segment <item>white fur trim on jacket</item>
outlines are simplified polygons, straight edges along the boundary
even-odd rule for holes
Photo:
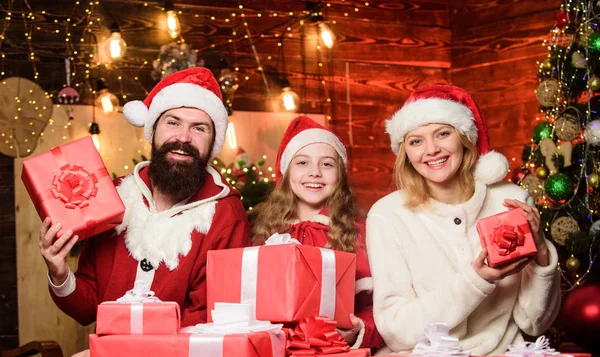
[[[346,150],[343,144],[334,134],[327,130],[316,128],[312,128],[310,129],[306,129],[299,133],[290,140],[281,156],[280,165],[281,174],[285,173],[294,155],[302,148],[310,144],[319,143],[323,143],[331,145],[342,159],[346,167],[347,165],[347,157]]]
[[[355,281],[355,294],[358,294],[364,291],[368,292],[372,292],[373,290],[373,279],[370,277],[366,277]]]
[[[153,128],[154,124],[161,114],[170,109],[184,107],[197,108],[207,113],[211,118],[214,124],[215,132],[215,141],[211,153],[211,158],[215,157],[221,150],[225,142],[228,117],[225,107],[221,100],[211,91],[198,85],[189,83],[175,83],[164,88],[154,96],[149,108],[145,108],[146,106],[140,101],[135,101],[129,102],[124,105],[123,112],[125,116],[132,125],[139,126],[144,126],[144,133],[148,142],[152,143]]]
[[[459,103],[449,100],[437,98],[429,98],[414,101],[406,104],[393,115],[391,119],[386,121],[386,132],[390,135],[392,151],[397,155],[400,145],[404,140],[405,135],[411,131],[421,126],[434,123],[447,124],[453,126],[461,133],[467,137],[473,144],[477,143],[478,134],[474,119],[473,114],[469,108]]]
[[[123,179],[117,190],[126,208],[122,224],[116,228],[117,235],[126,230],[125,237],[126,246],[132,257],[139,261],[146,258],[155,268],[163,261],[168,269],[174,270],[179,262],[179,255],[185,256],[189,253],[192,243],[191,235],[193,231],[206,234],[210,228],[218,199],[227,196],[229,189],[220,179],[220,177],[212,167],[208,166],[207,170],[215,180],[216,185],[224,187],[218,195],[200,201],[178,204],[166,211],[156,212],[151,194],[148,188],[139,176],[139,171],[150,162],[142,162],[136,166],[134,174]],[[145,196],[151,207],[146,206],[143,200]]]

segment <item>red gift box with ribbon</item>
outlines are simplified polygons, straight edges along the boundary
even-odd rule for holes
[[[124,205],[102,160],[90,136],[57,147],[49,151],[23,161],[22,180],[41,219],[50,216],[53,223],[59,222],[63,225],[57,235],[59,237],[68,230],[72,230],[82,240],[115,227],[121,223],[125,209]]]
[[[476,227],[479,234],[482,247],[486,248],[488,253],[487,262],[490,267],[497,267],[511,262],[522,257],[531,256],[536,254],[537,250],[528,221],[523,215],[521,209],[512,209],[508,211],[481,219],[477,223]]]
[[[101,336],[94,334],[89,336],[90,357],[129,357],[134,356],[155,357],[285,357],[285,337],[283,332],[276,334],[270,332],[262,331],[258,332],[229,334],[224,335],[216,334],[194,334],[182,333],[174,335],[109,335]]]
[[[101,335],[132,334],[161,335],[170,335],[178,333],[180,326],[180,310],[179,305],[175,302],[140,302],[132,303],[104,302],[98,305],[96,327],[96,334]]]
[[[252,318],[280,323],[297,322],[303,318],[313,316],[325,316],[337,322],[338,327],[347,329],[353,327],[348,314],[354,313],[354,299],[356,260],[355,254],[310,246],[295,244],[281,244],[255,247],[209,251],[207,261],[207,301],[208,311],[212,310],[215,302],[248,303],[251,307]],[[212,317],[210,313],[207,318],[212,322]]]

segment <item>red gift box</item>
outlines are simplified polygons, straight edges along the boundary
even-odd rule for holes
[[[355,254],[310,246],[304,246],[296,244],[283,244],[246,248],[209,251],[207,261],[207,310],[212,311],[215,302],[247,303],[251,306],[252,318],[274,322],[297,322],[301,319],[312,316],[325,316],[336,321],[339,328],[351,328],[352,324],[348,315],[354,312],[355,269],[356,270]],[[208,320],[213,321],[209,313]]]
[[[486,248],[488,253],[487,260],[489,266],[494,268],[508,263],[523,257],[535,255],[537,251],[536,245],[528,221],[523,215],[521,209],[512,209],[508,211],[481,219],[477,223],[476,227],[479,234],[482,247]]]
[[[285,357],[285,338],[283,332],[276,334],[269,332],[253,332],[244,334],[229,334],[225,335],[209,334],[147,335],[109,335],[101,336],[94,334],[89,336],[90,357],[130,357],[134,356],[155,357],[270,357]]]
[[[323,357],[370,357],[371,355],[371,350],[368,348],[361,348],[359,349],[354,349],[347,352],[323,355]]]
[[[97,335],[133,334],[164,335],[177,334],[180,326],[180,310],[179,305],[175,302],[163,302],[127,303],[105,302],[98,305],[96,328]]]
[[[122,202],[98,152],[93,144],[93,140],[89,136],[57,147],[49,151],[23,161],[22,180],[41,219],[44,220],[47,216],[51,217],[53,224],[60,222],[63,226],[56,236],[59,237],[68,230],[72,230],[82,240],[115,227],[121,223],[125,209]]]

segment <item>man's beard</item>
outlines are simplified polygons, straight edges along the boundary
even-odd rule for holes
[[[207,173],[206,169],[208,161],[208,156],[202,157],[196,148],[187,143],[182,143],[178,141],[163,144],[159,149],[153,142],[152,149],[152,159],[148,173],[153,186],[157,188],[163,194],[173,197],[179,202],[195,193],[203,183]],[[170,161],[168,157],[169,152],[175,150],[181,150],[191,157],[193,161]]]

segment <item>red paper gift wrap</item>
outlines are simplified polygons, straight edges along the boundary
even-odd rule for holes
[[[115,302],[104,302],[99,305],[97,311],[96,334],[101,335],[132,334],[163,335],[177,334],[180,326],[180,309],[177,303],[173,302],[117,303]]]
[[[297,322],[301,319],[312,316],[325,316],[336,321],[339,328],[352,328],[349,314],[354,313],[354,292],[356,263],[354,254],[315,247],[292,244],[283,244],[246,248],[209,251],[207,261],[207,310],[212,311],[215,302],[249,303],[257,319],[275,322]],[[209,313],[208,320],[212,321]]]
[[[60,237],[66,230],[72,230],[81,240],[115,227],[121,223],[125,209],[122,202],[98,152],[93,144],[93,140],[89,136],[57,147],[49,151],[23,161],[22,180],[30,196],[39,215],[43,221],[49,215],[54,223],[61,223],[62,227],[56,236]]]
[[[496,267],[506,264],[523,257],[535,255],[537,250],[528,221],[523,215],[521,209],[513,209],[508,211],[481,219],[477,223],[476,227],[480,237],[481,245],[487,249],[488,254],[487,261],[489,266]]]
[[[268,332],[254,332],[245,334],[228,334],[224,336],[205,334],[149,335],[109,335],[101,336],[94,334],[89,336],[90,357],[130,357],[134,356],[155,357],[285,357],[285,340],[282,332],[278,335]]]
[[[322,357],[370,357],[371,355],[371,350],[368,348],[362,348],[358,349],[354,349],[347,352],[341,353],[322,355]],[[399,356],[394,356],[397,357]]]

